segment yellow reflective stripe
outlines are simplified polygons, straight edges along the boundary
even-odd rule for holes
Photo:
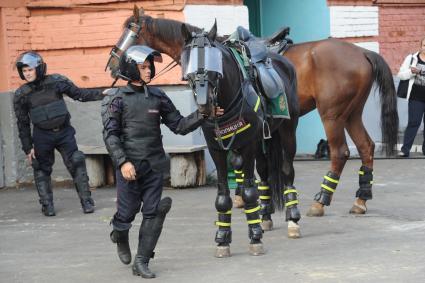
[[[333,183],[338,184],[339,182],[339,181],[328,176],[324,176],[325,179]]]
[[[256,207],[251,209],[245,210],[243,211],[247,214],[252,213],[260,210],[260,206],[258,206]]]
[[[271,199],[271,196],[259,196],[259,198],[264,200]]]
[[[267,186],[260,186],[259,185],[258,190],[269,190],[269,187]]]
[[[321,187],[333,193],[335,192],[335,189],[333,189],[326,185],[322,184],[321,183]]]
[[[293,189],[289,189],[285,191],[284,192],[285,195],[291,193],[297,193],[297,190]]]
[[[226,212],[218,212],[218,214],[232,214],[232,211],[230,210]]]
[[[358,171],[359,176],[360,175],[364,175],[364,171]]]
[[[257,219],[253,220],[247,220],[247,223],[250,224],[255,224],[260,223],[263,221],[260,219]]]
[[[291,206],[292,205],[300,203],[297,201],[299,200],[295,200],[293,201],[292,201],[285,203],[285,207]]]
[[[260,104],[260,97],[258,96],[256,104],[254,108],[254,110],[256,113]]]
[[[234,170],[235,173],[242,173],[242,170],[238,171],[240,170]]]
[[[231,223],[222,222],[216,221],[215,224],[217,226],[221,226],[230,227],[231,225]]]
[[[370,184],[373,184],[373,181],[370,181]]]
[[[239,178],[235,179],[237,183],[238,182],[243,182],[243,179],[237,179]]]
[[[243,131],[244,131],[252,126],[251,125],[250,123],[248,124],[242,128],[241,128],[235,132],[237,133],[235,134],[238,134]],[[230,133],[226,135],[221,137],[222,140],[232,137],[234,135],[233,131],[232,133]],[[218,138],[215,138],[215,140],[218,140]]]
[[[260,180],[255,180],[255,183],[258,184],[260,183]]]

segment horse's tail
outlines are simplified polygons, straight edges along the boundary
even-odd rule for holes
[[[380,90],[381,112],[381,122],[382,142],[385,147],[387,155],[393,155],[395,152],[395,148],[397,143],[399,120],[397,109],[397,98],[393,78],[392,73],[388,65],[380,55],[374,52],[369,51],[365,51],[364,54],[372,66],[375,81],[378,85]]]
[[[283,149],[281,144],[280,137],[278,131],[276,131],[272,134],[272,138],[266,141],[267,167],[268,174],[269,178],[268,180],[269,186],[271,190],[273,202],[274,207],[281,211],[282,211],[284,207],[283,190],[283,184],[284,186],[282,170],[283,166]]]

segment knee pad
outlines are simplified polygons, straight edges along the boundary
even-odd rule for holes
[[[70,160],[74,168],[78,167],[84,164],[85,166],[85,156],[83,152],[79,151],[75,151],[72,155]]]
[[[217,195],[215,203],[216,210],[219,212],[224,213],[228,212],[232,207],[232,200],[229,195],[225,195],[219,194],[221,195]]]
[[[249,187],[244,187],[242,191],[242,197],[243,201],[247,204],[256,204],[259,197],[259,194],[257,188],[253,186]]]

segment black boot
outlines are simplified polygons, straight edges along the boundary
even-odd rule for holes
[[[80,200],[82,207],[84,214],[93,213],[95,209],[94,206],[94,202],[92,198],[90,196],[89,198],[83,199]]]
[[[89,187],[89,183],[88,185],[89,179],[87,173],[87,171],[84,154],[80,151],[75,151],[71,157],[72,167],[72,171],[70,170],[73,176],[74,181],[76,189],[79,195],[83,211],[85,214],[89,213],[93,213],[95,209],[94,201],[91,197],[91,193]]]
[[[129,230],[120,231],[114,230],[110,233],[110,238],[112,242],[117,244],[117,251],[119,258],[121,262],[127,265],[130,264],[131,260],[131,252],[129,244],[129,240],[128,233],[129,235]]]
[[[43,171],[40,168],[39,164],[37,160],[33,160],[32,165],[34,169],[34,179],[38,194],[39,194],[39,201],[42,206],[41,212],[46,216],[55,216],[55,212],[53,202],[53,194],[51,184],[51,177]]]
[[[133,274],[136,275],[141,276],[144,278],[154,278],[156,277],[154,273],[150,271],[148,265],[150,258],[153,258],[155,253],[153,252],[155,248],[160,235],[162,231],[163,225],[166,215],[169,211],[171,207],[172,202],[171,198],[167,197],[160,201],[158,206],[157,215],[153,218],[147,219],[143,219],[142,223],[140,227],[139,236],[138,250],[133,266]]]

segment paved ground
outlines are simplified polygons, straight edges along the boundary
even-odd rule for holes
[[[265,233],[264,242],[267,254],[260,257],[249,256],[247,250],[248,239],[244,216],[240,211],[234,209],[232,257],[225,259],[213,258],[215,227],[213,223],[216,216],[214,207],[215,189],[211,187],[182,190],[166,190],[164,194],[173,197],[174,206],[167,220],[163,235],[158,245],[157,256],[152,262],[151,266],[158,276],[153,282],[392,282],[425,282],[425,247],[424,243],[425,227],[425,185],[425,159],[408,159],[404,160],[377,160],[375,166],[374,200],[370,201],[368,215],[355,217],[348,214],[357,185],[357,171],[360,165],[358,160],[351,160],[347,164],[331,208],[326,211],[326,216],[321,218],[303,217],[301,222],[303,239],[291,240],[286,237],[286,227],[281,214],[274,215],[276,230]],[[138,282],[145,279],[131,275],[131,267],[122,265],[115,254],[115,248],[109,240],[109,220],[114,211],[114,188],[102,188],[93,193],[98,207],[94,215],[82,215],[75,191],[71,189],[58,189],[54,191],[57,216],[49,218],[42,216],[39,210],[34,189],[0,190],[0,282],[103,282]],[[296,166],[296,184],[300,192],[301,208],[304,216],[328,166],[328,161],[297,161]],[[131,230],[131,244],[135,250],[138,227]],[[135,224],[141,223],[139,217]]]

